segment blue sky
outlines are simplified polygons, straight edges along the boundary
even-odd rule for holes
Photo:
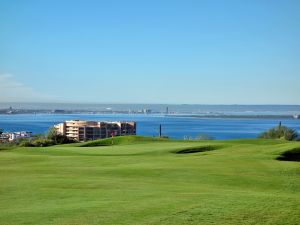
[[[147,0],[143,1],[57,0],[0,0],[0,102],[11,101],[50,102],[132,103],[239,104],[300,104],[300,0],[267,1],[262,0],[256,1],[227,0],[197,1],[163,1]]]

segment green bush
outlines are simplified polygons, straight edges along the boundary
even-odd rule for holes
[[[299,134],[294,129],[286,127],[287,126],[282,126],[281,123],[276,127],[272,128],[266,131],[259,135],[259,138],[274,139],[283,139],[288,141],[292,141],[299,140]]]
[[[76,140],[68,138],[66,135],[63,135],[58,132],[57,131],[53,126],[52,128],[50,128],[48,132],[47,137],[48,140],[52,140],[55,144],[60,144],[75,143],[76,141]]]
[[[26,141],[22,142],[19,144],[19,146],[24,147],[34,147],[34,145],[30,142],[32,141],[27,141],[25,142]]]
[[[35,136],[29,139],[25,139],[19,142],[19,146],[26,147],[43,147],[50,146],[58,144],[74,143],[75,141],[63,135],[56,133],[51,133],[53,134],[49,135],[46,137],[39,135],[40,136]]]
[[[44,147],[48,146],[55,145],[55,142],[53,140],[45,139],[37,139],[31,142],[31,144],[35,147]]]
[[[47,136],[40,134],[35,135],[30,138],[19,138],[13,141],[5,143],[1,143],[0,148],[0,150],[11,149],[18,146],[25,147],[43,147],[50,146],[58,144],[62,144],[73,143],[77,142],[76,140],[70,139],[68,137],[57,132],[55,128],[50,128]]]

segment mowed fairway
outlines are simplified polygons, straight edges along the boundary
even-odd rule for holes
[[[300,224],[300,162],[277,161],[276,157],[286,150],[300,147],[300,143],[269,140],[209,141],[188,142],[180,141],[161,141],[132,137],[115,139],[114,146],[81,147],[77,144],[40,148],[21,148],[13,150],[0,151],[0,225],[18,224],[39,224],[43,225],[56,224],[62,225],[97,224],[194,224]],[[199,152],[176,154],[176,152],[197,146],[203,152]]]

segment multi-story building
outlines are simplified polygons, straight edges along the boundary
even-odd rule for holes
[[[60,133],[78,141],[83,141],[92,140],[111,137],[113,136],[117,136],[136,135],[136,122],[120,121],[113,122],[95,121],[69,120],[54,126],[57,130]]]

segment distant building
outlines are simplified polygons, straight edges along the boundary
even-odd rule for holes
[[[136,122],[120,121],[113,122],[95,121],[70,120],[60,124],[54,125],[58,132],[70,138],[74,139],[78,141],[83,141],[92,140],[111,137],[113,136],[117,136],[136,135]]]
[[[21,131],[19,132],[10,132],[2,133],[1,135],[1,139],[4,140],[13,141],[17,139],[24,138],[28,138],[32,137],[32,132],[25,131]]]
[[[151,109],[144,109],[141,111],[145,114],[151,114],[152,110],[151,112]]]
[[[8,142],[9,140],[9,135],[5,134],[7,133],[2,133],[0,136],[0,143],[4,142]]]

